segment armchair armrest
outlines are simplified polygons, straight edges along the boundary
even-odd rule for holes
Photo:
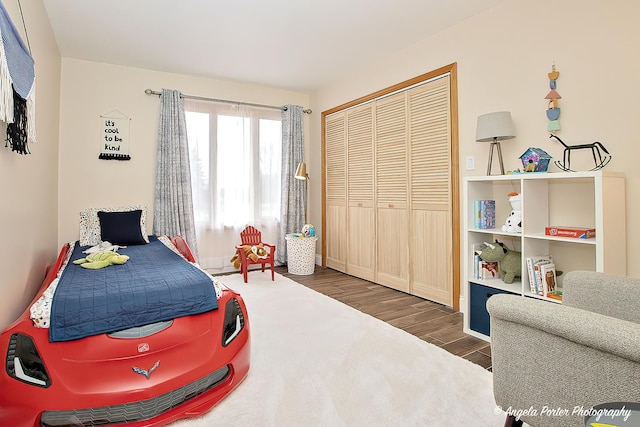
[[[532,426],[575,426],[584,425],[583,417],[573,413],[575,407],[587,409],[594,405],[610,402],[631,402],[640,401],[640,324],[564,305],[521,296],[499,294],[491,297],[487,302],[487,308],[491,316],[491,344],[495,400],[502,408],[513,412],[530,408],[535,410],[520,418]],[[549,409],[569,410],[568,414],[561,416],[543,412],[545,407]]]
[[[563,305],[574,307],[611,316],[620,319],[640,323],[640,311],[637,304],[640,300],[640,279],[624,276],[588,271],[573,271],[566,274],[563,283]]]
[[[492,345],[496,339],[500,342],[503,327],[509,324],[539,330],[548,335],[553,335],[566,340],[640,363],[640,324],[560,304],[538,300],[533,298],[504,294],[499,294],[491,297],[487,302],[487,308],[491,317],[491,331]],[[494,322],[499,323],[494,331]]]
[[[266,243],[262,243],[264,247],[269,247],[270,251],[271,252],[275,251],[276,247],[275,245],[270,244]]]

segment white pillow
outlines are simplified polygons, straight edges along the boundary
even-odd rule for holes
[[[141,210],[142,212],[140,220],[141,232],[144,239],[147,243],[149,242],[146,230],[146,206],[142,205],[133,205],[129,206],[125,206],[106,208],[90,208],[80,211],[80,226],[79,241],[81,246],[93,246],[99,244],[101,240],[101,231],[100,222],[97,213],[98,211],[111,212],[126,212],[136,210]]]

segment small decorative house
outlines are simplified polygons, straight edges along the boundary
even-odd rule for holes
[[[523,167],[524,172],[546,172],[550,161],[551,157],[547,152],[539,148],[528,148],[520,157]]]

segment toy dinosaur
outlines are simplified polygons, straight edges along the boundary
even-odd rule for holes
[[[501,242],[495,239],[495,243],[485,243],[486,246],[480,254],[480,258],[485,261],[499,262],[499,268],[503,281],[508,284],[513,283],[515,277],[521,277],[521,252],[510,250]]]
[[[118,265],[126,263],[129,259],[129,256],[125,255],[121,255],[113,251],[98,251],[100,252],[93,253],[84,258],[74,260],[73,263],[87,269],[98,269],[114,265]]]

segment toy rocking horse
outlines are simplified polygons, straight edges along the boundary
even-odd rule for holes
[[[572,150],[585,149],[590,149],[592,153],[595,167],[590,170],[593,171],[601,169],[608,164],[611,159],[611,156],[605,147],[598,141],[589,144],[571,145],[565,144],[560,138],[551,133],[550,138],[554,138],[564,146],[563,161],[555,161],[556,166],[565,171],[575,172],[571,168],[570,163]],[[604,156],[601,151],[604,151]]]

